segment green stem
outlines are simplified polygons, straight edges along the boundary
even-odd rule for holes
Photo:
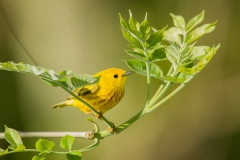
[[[125,130],[126,129],[135,122],[139,119],[145,114],[147,113],[146,111],[146,107],[145,107],[134,116],[125,122],[120,125],[116,127],[116,134],[117,134]],[[107,131],[101,131],[103,132],[95,133],[95,136],[100,139],[113,135]]]
[[[182,84],[172,92],[160,101],[158,103],[154,104],[152,105],[154,106],[150,106],[152,107],[147,110],[150,112],[151,112],[157,108],[169,99],[178,92],[184,87],[185,87],[186,84],[184,83]]]
[[[146,105],[148,105],[150,100],[151,87],[150,76],[150,65],[147,61],[146,63],[146,67],[147,77],[147,98]]]
[[[161,91],[157,96],[154,96],[156,97],[152,99],[148,105],[148,108],[150,108],[161,99],[171,86],[172,84],[172,82],[167,82],[163,89]]]

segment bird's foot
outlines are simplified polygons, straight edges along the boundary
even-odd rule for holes
[[[107,129],[108,132],[112,133],[116,133],[116,128],[114,124],[115,123],[110,122],[112,126]]]
[[[102,115],[103,115],[101,111],[102,110],[97,110],[99,114],[94,114],[94,115],[96,119],[101,119]]]

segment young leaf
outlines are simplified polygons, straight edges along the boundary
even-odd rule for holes
[[[14,147],[16,148],[20,145],[23,145],[22,139],[21,138],[17,131],[13,129],[9,128],[6,126],[5,127],[5,137],[8,142]]]
[[[136,20],[131,16],[130,15],[129,21],[129,25],[132,33],[133,32],[137,37],[141,38],[140,25],[138,21]]]
[[[157,31],[152,33],[147,36],[146,41],[147,48],[149,48],[153,47],[162,41],[163,36],[163,32],[166,27],[164,29],[160,30]]]
[[[144,54],[138,52],[130,51],[126,51],[126,53],[127,53],[131,56],[137,59],[144,61],[146,61],[146,58]]]
[[[138,48],[143,49],[143,46],[141,42],[137,37],[137,36],[132,33],[129,31],[122,28],[122,32],[125,39],[130,43]]]
[[[188,23],[186,27],[186,32],[189,32],[190,31],[196,26],[204,20],[204,15],[205,11],[203,10],[200,14],[191,19]]]
[[[5,150],[0,148],[0,156],[4,155],[8,153],[8,149]]]
[[[41,152],[49,151],[53,151],[52,150],[55,145],[55,143],[54,142],[43,139],[39,139],[36,143],[36,149]]]
[[[207,53],[207,49],[208,50],[211,48],[208,46],[197,46],[193,47],[193,48],[191,52],[192,52],[192,57],[189,59],[194,60],[199,60],[203,58]]]
[[[72,90],[77,88],[86,86],[92,84],[98,83],[100,79],[100,77],[93,77],[92,75],[84,74],[79,74],[81,75],[76,75],[68,79],[68,81],[66,82]]]
[[[163,48],[159,48],[155,50],[154,51],[154,52],[150,54],[149,59],[149,61],[154,62],[162,60],[166,58],[166,56],[165,49]]]
[[[59,71],[59,75],[62,77],[70,76],[74,76],[74,72],[71,70],[64,70],[60,72]]]
[[[120,13],[119,14],[121,27],[125,29],[125,30],[129,30],[130,28],[130,27],[127,21],[122,17]]]
[[[50,154],[43,153],[41,154],[40,152],[40,154],[33,157],[32,160],[45,160],[49,155]]]
[[[185,29],[185,21],[183,17],[179,15],[169,14],[172,16],[173,20],[174,26],[183,30]]]
[[[202,26],[197,28],[188,34],[185,41],[186,41],[187,44],[191,43],[195,41],[201,37],[202,36],[208,33],[210,33],[215,29],[217,22],[217,21],[211,24],[206,24]]]
[[[145,20],[141,23],[140,28],[140,30],[142,34],[142,38],[144,38],[150,31],[150,26],[147,20],[147,12],[146,15]]]
[[[67,151],[71,151],[72,145],[75,140],[75,138],[73,136],[67,135],[65,136],[61,139],[60,146],[64,149],[69,150]]]
[[[187,79],[183,78],[177,78],[168,76],[164,76],[163,78],[164,80],[169,81],[175,83],[185,83],[183,82]]]
[[[163,32],[163,38],[168,41],[175,43],[175,42],[179,45],[180,45],[182,40],[181,39],[180,35],[184,33],[183,32],[181,29],[174,27],[172,27],[167,30]]]
[[[127,60],[125,61],[129,68],[139,74],[146,76],[147,74],[146,70],[146,66],[145,62],[139,61],[141,60],[133,59],[131,60]],[[163,72],[160,67],[153,63],[150,63],[150,76],[156,78],[161,79],[161,78],[163,74]]]
[[[13,150],[15,151],[19,151],[17,152],[24,151],[26,147],[22,144],[20,144],[17,146],[18,147]]]
[[[82,156],[81,152],[77,150],[74,150],[74,151],[67,153],[66,156],[68,160],[81,160]]]

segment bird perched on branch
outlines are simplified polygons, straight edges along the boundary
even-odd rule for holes
[[[95,77],[101,76],[99,82],[96,84],[94,84],[87,86],[75,89],[73,92],[86,102],[89,104],[101,114],[105,113],[106,112],[118,104],[119,101],[123,98],[124,94],[124,87],[126,82],[127,76],[135,72],[131,71],[125,71],[121,69],[115,68],[111,68],[99,72],[93,75]],[[75,98],[73,97],[69,97],[66,101],[53,105],[52,108],[61,108],[67,106],[73,106],[78,108],[86,114],[94,113],[87,107],[87,106]]]

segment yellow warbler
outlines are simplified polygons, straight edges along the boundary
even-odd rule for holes
[[[73,92],[89,104],[94,108],[101,113],[105,113],[106,112],[112,108],[123,98],[124,92],[124,88],[127,77],[126,76],[131,74],[135,72],[131,71],[125,71],[121,69],[114,68],[110,68],[99,72],[93,75],[95,77],[101,76],[100,81],[96,84],[91,85],[75,89]],[[73,106],[78,108],[82,111],[87,114],[92,113],[92,111],[85,105],[84,104],[73,97],[70,97],[65,101],[52,106],[52,108],[61,108],[67,106]]]

